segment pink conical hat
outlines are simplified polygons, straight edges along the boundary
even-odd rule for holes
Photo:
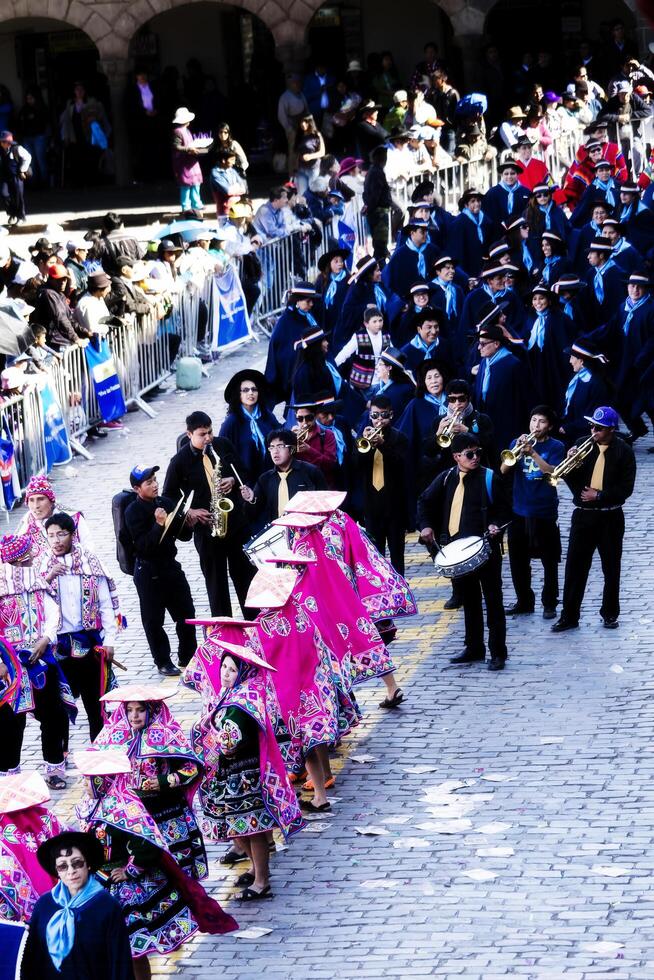
[[[256,608],[266,608],[270,609],[283,607],[286,603],[292,592],[297,579],[297,572],[290,569],[260,569],[256,574],[251,582],[245,602],[246,606]]]
[[[280,517],[272,521],[273,525],[286,527],[299,528],[311,528],[323,523],[327,519],[325,514],[320,515],[294,512],[292,513],[286,513]]]
[[[50,800],[50,794],[47,786],[42,776],[36,772],[25,772],[7,776],[0,780],[0,814],[5,814],[27,809],[32,806],[42,804]]]
[[[100,701],[115,702],[126,702],[130,701],[147,702],[163,701],[172,697],[177,693],[177,689],[160,684],[146,683],[136,683],[123,685],[102,695]]]
[[[75,765],[84,776],[107,776],[131,772],[131,763],[125,751],[120,747],[108,749],[104,748],[81,750],[74,753],[73,758]]]
[[[325,490],[299,491],[291,497],[285,509],[285,513],[327,514],[341,507],[347,495],[347,491]]]

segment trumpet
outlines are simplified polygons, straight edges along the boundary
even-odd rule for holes
[[[592,450],[595,443],[592,434],[582,444],[577,447],[572,455],[568,456],[559,464],[554,469],[547,477],[547,480],[550,485],[556,487],[558,483],[561,479],[579,466]]]
[[[515,466],[518,461],[524,456],[527,448],[535,446],[538,438],[534,435],[530,435],[527,439],[522,441],[512,449],[506,449],[501,452],[500,457],[503,464],[509,467]]]
[[[308,438],[309,434],[310,428],[306,423],[302,422],[298,427],[294,427],[293,431],[296,432],[297,439],[297,443],[298,447],[304,444]]]
[[[449,448],[453,440],[455,434],[454,429],[461,419],[463,413],[457,412],[448,421],[442,432],[436,436],[436,440],[439,447],[444,448]]]
[[[381,432],[384,426],[380,424],[379,426],[373,427],[369,426],[364,429],[364,434],[360,437],[356,439],[355,444],[358,451],[363,454],[368,453],[373,449],[373,441]]]

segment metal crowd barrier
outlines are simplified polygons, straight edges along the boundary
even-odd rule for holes
[[[44,473],[47,469],[42,406],[37,387],[30,385],[23,393],[2,401],[0,405],[0,414],[2,421],[2,430],[9,435],[13,444],[15,469],[18,485],[17,490],[22,493],[33,475]],[[3,504],[0,509],[6,509]]]

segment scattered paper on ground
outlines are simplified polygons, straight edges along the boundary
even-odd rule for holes
[[[239,930],[233,934],[235,939],[257,939],[272,933],[273,929],[264,927],[250,927],[248,928]]]
[[[499,783],[504,782],[513,781],[516,777],[504,774],[493,773],[482,774],[481,779],[486,781]]]
[[[365,764],[377,761],[377,757],[371,755],[361,754],[359,755],[351,755],[349,758],[353,761],[361,764]]]
[[[497,873],[486,869],[471,869],[461,872],[463,876],[476,881],[488,881],[498,877]]]
[[[406,823],[412,818],[408,816],[394,816],[383,818],[383,823],[394,825],[401,825]]]
[[[380,826],[370,825],[366,826],[361,825],[353,827],[356,833],[362,835],[376,836],[387,835],[390,833],[386,828]]]
[[[582,949],[602,955],[607,955],[613,953],[622,948],[624,948],[624,944],[622,943],[611,941],[598,941],[596,942],[582,944]]]
[[[438,771],[439,766],[431,765],[416,765],[408,767],[403,767],[403,772],[411,774],[422,774],[430,772],[434,772]]]
[[[492,822],[476,828],[478,833],[487,834],[492,834],[503,833],[512,827],[512,823],[496,822]]]
[[[600,866],[602,865],[593,865],[591,871],[599,875],[611,877],[618,877],[632,874],[632,869],[627,868],[616,865]]]
[[[432,845],[430,841],[424,838],[413,837],[401,838],[393,841],[393,848],[406,848],[423,849],[430,848]]]
[[[496,847],[481,847],[476,850],[476,855],[483,857],[507,857],[512,855],[515,853],[513,847],[505,847],[500,846]]]
[[[416,825],[418,830],[427,831],[432,831],[445,834],[451,834],[468,831],[472,826],[472,822],[468,819],[458,819],[452,820],[426,821]]]
[[[546,736],[540,738],[540,743],[544,745],[550,744],[561,743],[564,741],[564,738],[559,736]]]
[[[391,879],[369,879],[360,883],[360,887],[367,889],[396,889],[399,884]]]
[[[331,825],[330,823],[314,822],[310,822],[304,829],[304,833],[319,833],[327,829]]]
[[[610,667],[610,671],[616,674],[620,674],[624,672],[624,668],[620,665],[618,664],[614,664]]]
[[[427,807],[427,812],[434,817],[440,817],[448,819],[464,816],[477,808],[476,802],[469,802],[464,799],[458,798],[452,798],[451,803],[442,802],[437,806]],[[432,801],[426,800],[422,800],[423,803]]]

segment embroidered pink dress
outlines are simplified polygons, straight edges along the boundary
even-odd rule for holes
[[[48,809],[41,805],[33,805],[21,810],[0,814],[0,919],[29,922],[37,899],[52,889],[57,882],[41,867],[36,857],[37,847],[46,840],[60,833],[65,829]]]

